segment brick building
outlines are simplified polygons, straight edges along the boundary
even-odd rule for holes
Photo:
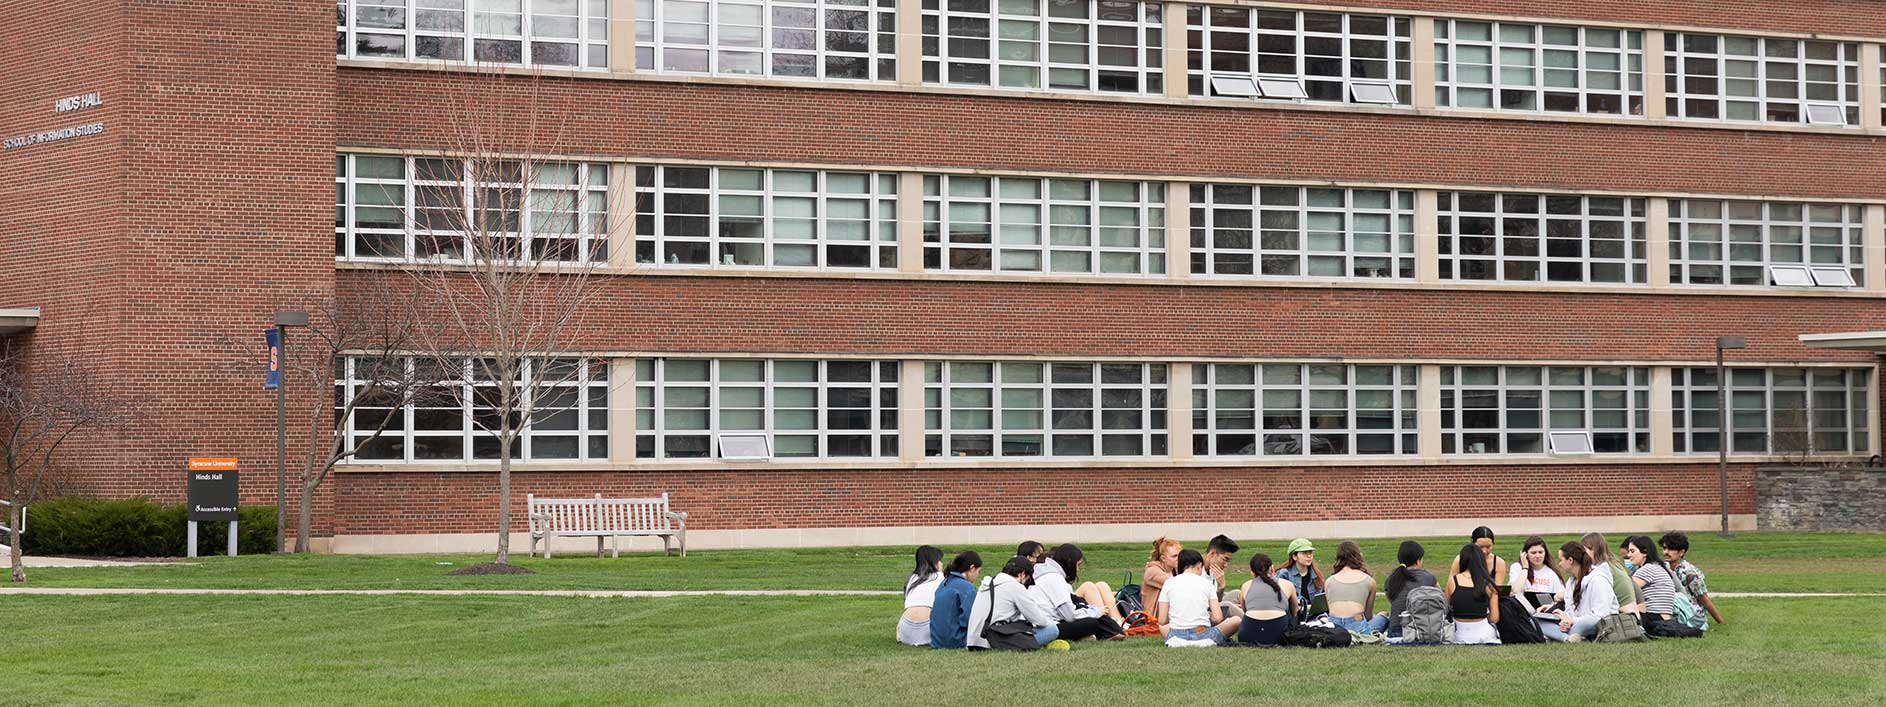
[[[1539,3],[1514,0],[1166,3],[1119,0],[340,0],[330,59],[326,0],[7,1],[0,153],[0,332],[34,353],[90,360],[143,403],[132,430],[75,446],[66,457],[77,492],[177,499],[185,456],[241,457],[246,501],[272,503],[273,401],[217,341],[258,339],[273,309],[311,298],[357,298],[415,265],[418,194],[467,121],[495,127],[517,159],[569,167],[571,199],[603,205],[599,296],[583,315],[583,415],[529,435],[516,494],[672,495],[700,546],[1148,538],[1159,533],[1260,537],[1439,532],[1712,527],[1718,510],[1715,337],[1745,336],[1731,361],[1729,510],[1738,527],[1754,525],[1753,467],[1782,458],[1866,458],[1880,449],[1876,338],[1801,336],[1886,328],[1886,187],[1880,186],[1886,16],[1860,0]],[[496,515],[494,464],[470,427],[475,411],[399,410],[399,429],[335,475],[318,500],[317,535],[338,551],[484,548]],[[726,434],[764,434],[770,460],[724,460]]]

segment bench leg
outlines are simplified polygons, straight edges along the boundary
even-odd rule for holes
[[[552,546],[555,536],[547,533],[544,539],[544,551],[543,556],[546,560],[552,558]]]
[[[527,556],[530,557],[535,557],[538,541],[538,539],[534,534],[530,540],[529,550]]]
[[[604,537],[600,535],[596,539],[597,544],[596,555],[599,559],[602,556],[604,548]]]
[[[611,536],[611,555],[612,559],[618,559],[619,555],[620,535]]]
[[[686,532],[684,527],[679,534],[680,557],[686,558],[686,542],[685,538]]]
[[[664,556],[672,556],[671,537],[667,535],[663,535],[661,536],[664,547]]]

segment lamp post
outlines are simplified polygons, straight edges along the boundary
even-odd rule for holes
[[[285,534],[286,467],[285,402],[286,375],[276,387],[277,417],[277,484],[276,507],[275,554],[286,553]],[[276,364],[278,370],[285,371],[287,360],[287,331],[289,327],[306,327],[309,323],[308,312],[296,310],[276,310],[273,319],[277,330],[279,345]]]
[[[1718,441],[1721,538],[1734,538],[1729,527],[1727,479],[1727,454],[1731,442],[1727,400],[1727,383],[1724,351],[1730,349],[1742,349],[1746,347],[1746,339],[1740,336],[1720,336],[1715,339],[1718,404]]]

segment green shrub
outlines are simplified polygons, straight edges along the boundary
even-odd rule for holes
[[[27,529],[21,544],[28,554],[109,557],[168,557],[185,555],[186,513],[183,504],[160,504],[144,499],[99,499],[68,497],[33,504],[28,510]],[[244,507],[239,510],[238,546],[240,554],[264,554],[273,550],[275,521],[273,507]],[[199,525],[198,552],[202,555],[218,555],[227,552],[227,523],[207,522]]]

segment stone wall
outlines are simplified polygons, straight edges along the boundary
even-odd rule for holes
[[[1886,468],[1873,467],[1855,468],[1761,468],[1756,471],[1758,527],[1762,530],[1785,531],[1886,532]]]

